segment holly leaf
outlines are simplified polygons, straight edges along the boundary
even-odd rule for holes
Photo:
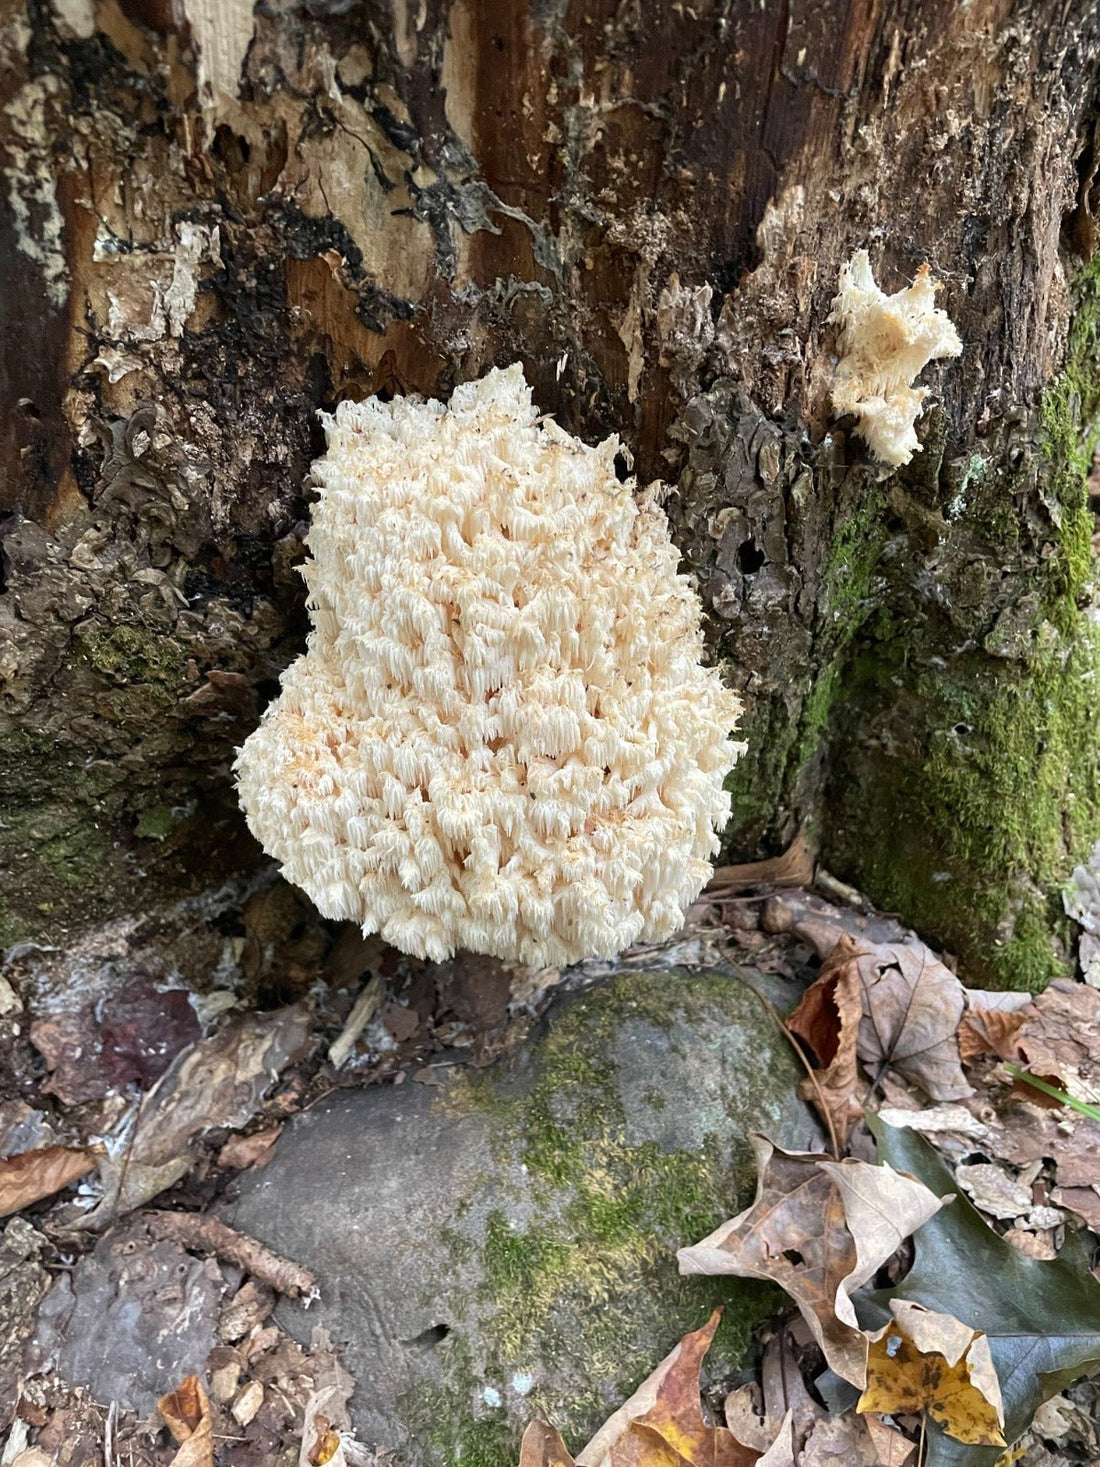
[[[861,1296],[856,1302],[862,1322],[870,1328],[890,1322],[892,1300],[900,1298],[955,1317],[987,1337],[1004,1404],[1004,1438],[1011,1444],[1026,1430],[1038,1406],[1078,1378],[1100,1371],[1100,1285],[1091,1277],[1082,1247],[1072,1234],[1058,1257],[1051,1261],[1028,1258],[998,1236],[965,1197],[959,1194],[914,1235],[915,1261],[907,1276],[885,1293]],[[883,1161],[918,1178],[933,1190],[942,1192],[953,1185],[950,1172],[929,1145],[913,1131],[892,1128],[873,1116],[867,1117]],[[951,1439],[935,1421],[929,1425],[925,1467],[994,1467],[1001,1452],[999,1448],[967,1445]]]
[[[849,1295],[869,1280],[902,1242],[941,1207],[943,1200],[922,1184],[885,1166],[875,1166],[849,1158],[837,1162],[819,1153],[789,1153],[757,1134],[752,1139],[758,1166],[757,1194],[751,1206],[696,1245],[679,1250],[677,1256],[681,1274],[730,1275],[767,1279],[778,1283],[794,1299],[834,1372],[863,1389],[868,1341],[858,1325]]]

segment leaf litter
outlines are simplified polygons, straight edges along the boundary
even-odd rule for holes
[[[1038,999],[968,990],[942,960],[894,921],[791,890],[763,894],[768,920],[734,907],[746,949],[772,927],[810,945],[824,961],[789,1026],[819,1066],[808,1092],[858,1154],[844,1159],[783,1152],[761,1137],[759,1191],[754,1205],[680,1256],[782,1283],[803,1312],[762,1346],[761,1383],[731,1391],[723,1409],[700,1398],[698,1375],[716,1320],[689,1335],[574,1459],[549,1422],[533,1422],[524,1441],[521,1467],[843,1467],[951,1467],[990,1467],[999,1460],[997,1392],[1004,1392],[1004,1439],[1017,1440],[1037,1408],[1044,1433],[1087,1430],[1065,1387],[1098,1364],[1096,1287],[1062,1206],[1100,1222],[1100,1123],[1040,1104],[1033,1087],[1010,1085],[1004,1063],[1021,1062],[1071,1095],[1090,1097],[1100,994],[1082,1009],[1081,984],[1055,985]],[[182,1212],[158,1219],[192,1247],[222,1253],[252,1273],[223,1307],[203,1398],[193,1392],[173,1462],[206,1466],[204,1418],[215,1440],[233,1441],[233,1467],[262,1467],[295,1430],[297,1461],[343,1467],[378,1460],[348,1430],[349,1380],[331,1372],[337,1357],[323,1340],[307,1350],[288,1339],[270,1317],[276,1294],[257,1277],[281,1284],[264,1269],[295,1264],[248,1253],[246,1240],[215,1239]],[[223,1167],[262,1165],[282,1122],[260,1106],[274,1078],[310,1048],[311,1021],[287,1020],[289,1010],[231,1020],[211,1038],[168,1054],[162,1076],[138,1073],[128,1029],[108,1059],[150,1086],[137,1113],[116,1125],[100,1169],[111,1218],[155,1195],[194,1165],[207,1130],[236,1132],[217,1154]],[[501,1025],[509,1001],[525,1006],[562,975],[537,974],[486,984],[454,968],[441,1037],[481,1055],[480,1026]],[[425,1008],[411,989],[380,1006],[375,1026],[397,1045],[422,1045]],[[879,1100],[896,1133],[877,1123],[880,1165],[872,1165],[861,1115]],[[84,1082],[65,1048],[55,1049],[57,1085],[75,1097]],[[824,1364],[857,1385],[841,1403],[824,1385]],[[54,1194],[44,1161],[29,1206]],[[36,1159],[0,1158],[0,1199],[6,1160],[30,1176]],[[954,1175],[915,1133],[920,1129],[952,1160]],[[970,1202],[1010,1226],[1000,1238]],[[1026,1257],[1023,1248],[1054,1249],[1067,1238],[1055,1259]],[[1050,1293],[1050,1309],[1030,1312],[1034,1291]],[[139,993],[133,1023],[148,1023]],[[791,972],[780,952],[773,971]]]

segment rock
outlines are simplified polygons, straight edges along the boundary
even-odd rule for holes
[[[758,1128],[796,1150],[813,1144],[817,1127],[794,1093],[800,1074],[786,1040],[742,980],[768,986],[762,974],[669,972],[620,974],[579,997],[557,1001],[538,1036],[517,1056],[485,1070],[457,1069],[441,1089],[413,1085],[342,1092],[293,1120],[264,1172],[245,1178],[227,1220],[315,1273],[322,1297],[310,1307],[283,1303],[276,1317],[303,1342],[317,1323],[346,1346],[346,1363],[358,1385],[350,1407],[360,1439],[392,1448],[409,1464],[514,1467],[520,1431],[537,1407],[546,1411],[576,1450],[685,1332],[701,1323],[717,1301],[729,1305],[714,1355],[717,1365],[737,1363],[754,1323],[774,1310],[774,1295],[762,1285],[736,1280],[683,1280],[677,1274],[674,1249],[703,1235],[750,1200],[755,1180],[747,1134]]]
[[[115,1228],[75,1265],[71,1277],[62,1273],[41,1304],[29,1362],[32,1369],[43,1369],[54,1363],[65,1382],[88,1387],[97,1401],[115,1402],[144,1416],[155,1412],[157,1399],[190,1373],[203,1371],[213,1344],[219,1306],[228,1286],[216,1261],[196,1259],[175,1242],[153,1239],[138,1219]]]

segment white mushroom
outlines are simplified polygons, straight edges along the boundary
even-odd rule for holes
[[[936,288],[927,264],[922,264],[912,285],[888,296],[876,284],[866,250],[858,250],[840,272],[840,284],[828,322],[840,325],[838,348],[841,355],[832,390],[833,408],[838,415],[853,414],[857,419],[856,432],[880,462],[893,466],[905,465],[921,447],[914,426],[928,389],[910,386],[929,361],[961,355],[963,343],[947,314],[933,305]]]
[[[615,475],[616,438],[590,448],[537,415],[519,365],[457,388],[449,405],[414,398],[341,404],[326,422],[329,451],[313,468],[317,490],[305,575],[313,624],[307,651],[283,676],[281,693],[239,753],[236,768],[242,805],[255,835],[327,917],[352,919],[403,950],[439,961],[460,947],[530,964],[558,964],[616,953],[632,943],[672,933],[707,879],[730,803],[722,785],[741,748],[730,738],[741,708],[716,671],[701,665],[700,609],[652,492],[638,499]]]

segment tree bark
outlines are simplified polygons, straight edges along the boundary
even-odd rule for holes
[[[1100,17],[1089,0],[771,0],[646,6],[615,0],[271,0],[3,0],[0,39],[3,589],[0,599],[0,841],[6,938],[61,942],[111,918],[154,914],[222,887],[230,909],[263,865],[237,811],[228,772],[234,751],[305,639],[304,595],[295,570],[308,511],[303,478],[322,445],[316,410],[369,392],[443,394],[492,365],[522,360],[540,406],[586,440],[620,432],[643,480],[666,480],[671,524],[708,610],[710,649],[746,697],[749,752],[735,771],[731,858],[773,854],[804,827],[829,868],[957,953],[971,981],[1037,986],[1072,962],[1059,885],[1100,833],[1092,528],[1086,480],[1097,402]],[[828,405],[836,332],[827,322],[841,264],[866,245],[884,289],[897,289],[927,259],[965,344],[962,360],[926,372],[935,404],[920,423],[923,451],[901,472],[879,468]]]

